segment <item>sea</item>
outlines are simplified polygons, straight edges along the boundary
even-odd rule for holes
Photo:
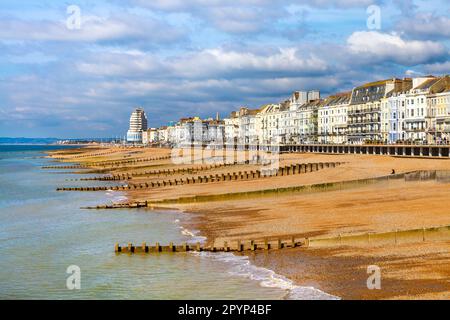
[[[93,181],[73,181],[90,175],[73,173],[69,170],[41,169],[45,166],[58,164],[45,156],[46,151],[68,147],[48,145],[0,145],[0,299],[334,299],[337,298],[314,288],[297,286],[288,279],[270,270],[252,265],[247,258],[229,253],[188,253],[140,255],[114,254],[114,243],[167,243],[195,242],[205,240],[194,230],[187,230],[183,226],[190,219],[189,214],[175,211],[155,211],[144,209],[93,210],[81,209],[86,206],[115,202],[125,199],[125,195],[119,192],[56,192],[57,186],[76,186],[93,185]],[[95,185],[108,185],[109,182],[95,181]]]

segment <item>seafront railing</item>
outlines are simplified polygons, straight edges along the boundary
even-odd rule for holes
[[[272,145],[258,144],[250,144],[234,145],[234,150],[275,152],[284,153],[313,153],[336,154],[352,154],[375,155],[384,155],[402,157],[442,158],[450,158],[450,145],[400,145],[370,144],[363,145],[355,144],[327,144],[315,143],[313,144],[284,144]],[[229,146],[220,144],[214,145],[193,145],[185,145],[184,148],[195,148],[224,149],[222,148],[230,149]]]

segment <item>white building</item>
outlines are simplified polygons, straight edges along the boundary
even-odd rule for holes
[[[430,91],[430,93],[427,97],[427,109],[429,124],[427,131],[429,143],[440,144],[450,144],[450,76],[441,77],[438,82],[434,84]]]
[[[142,139],[142,143],[145,145],[153,144],[154,143],[158,143],[158,130],[154,128],[151,128],[143,132]]]
[[[239,122],[238,113],[234,111],[231,113],[229,118],[225,118],[224,120],[225,132],[225,138],[227,143],[229,143],[233,144],[236,142],[239,132]]]
[[[280,120],[281,112],[280,114],[281,104],[269,104],[262,107],[256,116],[257,120],[257,130],[258,140],[260,144],[269,144],[273,142],[277,143],[280,142],[281,138],[279,134]]]
[[[298,110],[298,117],[297,122],[299,133],[298,143],[302,143],[309,144],[318,142],[318,111],[323,103],[323,100],[318,99],[318,100],[309,101],[301,106]]]
[[[321,143],[330,143],[341,144],[347,142],[347,113],[351,95],[351,91],[330,96],[325,99],[318,111],[318,141]]]
[[[127,133],[127,142],[140,144],[143,142],[142,139],[142,132],[147,130],[147,118],[143,109],[141,108],[136,108],[132,113],[130,117],[130,124],[129,129]]]
[[[393,93],[382,99],[381,106],[381,120],[382,126],[381,130],[382,140],[385,143],[392,144],[406,140],[405,124],[406,112],[406,91],[399,92]]]
[[[427,130],[431,125],[431,121],[430,117],[431,113],[428,109],[427,101],[427,97],[434,85],[439,82],[440,78],[430,77],[425,77],[421,78],[413,78],[413,87],[406,95],[406,109],[405,126],[406,138],[409,142],[420,143],[432,143],[427,135]]]
[[[257,120],[256,116],[259,110],[260,109],[249,109],[246,107],[241,107],[238,114],[239,123],[238,140],[237,138],[239,144],[257,144],[258,142],[257,124]]]

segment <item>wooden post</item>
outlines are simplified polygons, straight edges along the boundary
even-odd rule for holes
[[[268,240],[266,237],[264,240],[264,248],[265,250],[269,250],[270,248],[270,243],[269,245]]]
[[[282,249],[282,243],[280,239],[277,239],[277,249]]]
[[[310,239],[309,238],[305,238],[305,247],[307,247],[307,249],[310,245]]]
[[[225,241],[224,244],[224,251],[227,252],[229,251],[229,249],[227,241]]]
[[[134,247],[133,247],[131,242],[129,243],[128,244],[128,251],[129,253],[133,253],[134,251]]]
[[[395,232],[395,245],[397,245],[397,235],[398,229],[396,229]]]
[[[196,244],[196,248],[197,250],[196,251],[200,252],[201,251],[201,247],[200,242],[197,242]]]
[[[291,239],[291,244],[292,248],[295,248],[296,246],[295,238],[293,235]]]
[[[115,252],[118,252],[116,253],[121,252],[121,248],[119,244],[117,242],[115,245]]]
[[[148,252],[148,248],[147,247],[146,242],[142,242],[142,250],[145,254],[146,253]]]
[[[254,244],[254,240],[251,240],[250,247],[251,245],[251,251],[255,251],[256,247],[255,242]]]
[[[237,240],[237,250],[238,252],[242,251],[242,247],[241,242],[240,240]]]
[[[422,231],[422,237],[424,243],[425,241],[425,229],[423,226]]]
[[[159,242],[156,242],[155,247],[156,252],[160,252],[161,250],[161,248]]]
[[[186,242],[183,242],[182,247],[183,252],[187,252],[189,250]]]

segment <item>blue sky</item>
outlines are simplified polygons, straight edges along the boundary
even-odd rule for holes
[[[127,129],[129,115],[135,106],[144,106],[151,126],[156,127],[185,116],[213,117],[218,110],[223,118],[231,111],[245,105],[254,108],[286,99],[295,90],[320,89],[323,96],[351,88],[364,82],[386,78],[450,73],[450,6],[448,0],[423,1],[319,0],[292,1],[282,0],[168,0],[30,1],[2,0],[0,4],[0,136],[49,136],[65,138],[123,136]],[[79,6],[81,19],[80,29],[67,28],[67,8],[72,5]],[[367,9],[376,4],[380,10],[380,28],[369,28]]]

